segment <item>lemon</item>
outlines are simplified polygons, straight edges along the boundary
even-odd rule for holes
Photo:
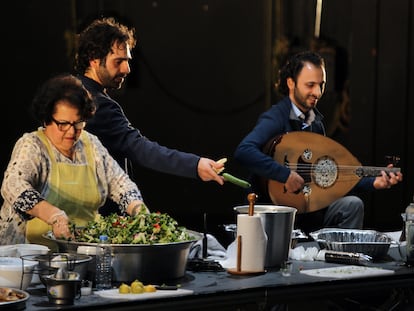
[[[150,284],[146,285],[144,287],[144,292],[155,292],[156,290],[155,286]]]
[[[137,280],[135,280],[129,285],[132,287],[140,286],[143,287],[144,285],[143,283],[136,279]]]
[[[137,294],[145,292],[144,291],[144,287],[143,283],[137,280],[136,280],[132,282],[130,286],[131,290],[131,293],[137,293]]]
[[[119,293],[122,294],[126,294],[130,293],[130,286],[124,283],[122,283],[119,287]]]

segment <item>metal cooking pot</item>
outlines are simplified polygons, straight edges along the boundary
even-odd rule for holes
[[[284,262],[288,260],[289,250],[291,248],[292,234],[296,212],[295,208],[286,206],[270,205],[254,205],[254,214],[259,215],[268,239],[265,262],[265,267],[280,267]],[[233,207],[237,213],[248,213],[249,205],[247,205]]]
[[[180,278],[184,276],[188,257],[191,246],[203,237],[202,234],[194,231],[188,230],[190,235],[194,240],[189,241],[160,244],[111,244],[113,253],[113,282],[126,283],[130,283],[137,279],[145,283],[158,283]],[[71,241],[53,239],[47,236],[43,236],[48,239],[51,239],[57,243],[60,252],[76,253],[79,246],[92,246],[97,247],[96,243],[77,242]]]
[[[81,295],[80,287],[81,285],[81,281],[79,273],[70,271],[65,274],[65,278],[63,278],[57,274],[58,273],[45,276],[44,278],[46,285],[48,298],[50,303],[61,305],[73,305],[75,299],[79,299]]]

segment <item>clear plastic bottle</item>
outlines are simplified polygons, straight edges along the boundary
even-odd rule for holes
[[[406,245],[406,263],[410,265],[414,265],[414,203],[410,203],[407,207],[405,211],[405,225]]]
[[[97,245],[96,254],[96,273],[95,277],[96,283],[96,289],[100,290],[105,289],[110,289],[112,286],[112,248],[107,235],[100,235],[100,241]]]

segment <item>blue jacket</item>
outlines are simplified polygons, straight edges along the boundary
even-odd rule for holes
[[[97,136],[120,165],[125,168],[125,160],[135,165],[143,166],[158,171],[184,177],[193,178],[198,178],[197,168],[200,157],[194,154],[179,151],[162,146],[142,135],[140,131],[132,126],[123,111],[120,105],[108,95],[104,92],[104,88],[97,82],[84,76],[78,76],[86,88],[92,95],[97,106],[97,110],[95,116],[87,122],[86,129]]]
[[[288,178],[291,170],[282,164],[278,163],[270,156],[263,152],[264,148],[269,141],[276,136],[301,129],[300,124],[302,123],[297,117],[292,109],[289,97],[285,97],[260,115],[256,124],[252,131],[246,135],[235,150],[234,157],[237,161],[252,173],[251,180],[252,185],[255,192],[259,192],[258,177],[275,180],[284,184]],[[315,115],[315,119],[308,129],[313,132],[325,135],[325,131],[323,123],[323,115],[316,109],[314,109]],[[374,177],[367,177],[361,179],[352,191],[374,191],[373,185]]]

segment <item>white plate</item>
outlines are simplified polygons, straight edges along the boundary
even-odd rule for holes
[[[155,292],[144,293],[138,294],[120,294],[118,289],[110,289],[112,290],[107,290],[95,291],[94,294],[98,295],[104,298],[120,299],[133,300],[139,300],[152,299],[164,297],[173,297],[178,296],[191,295],[194,291],[185,289],[169,290],[158,290]]]
[[[0,309],[5,310],[6,310],[6,308],[10,310],[21,310],[25,309],[25,305],[27,300],[30,298],[30,294],[28,292],[16,288],[12,288],[8,287],[10,289],[15,293],[21,294],[22,298],[12,301],[6,301],[0,300]]]
[[[300,273],[312,276],[320,277],[339,278],[341,279],[363,277],[370,276],[389,275],[395,272],[392,270],[385,269],[373,267],[360,266],[352,265],[346,265],[344,266],[333,267],[327,268],[315,269],[305,270],[301,270]]]

